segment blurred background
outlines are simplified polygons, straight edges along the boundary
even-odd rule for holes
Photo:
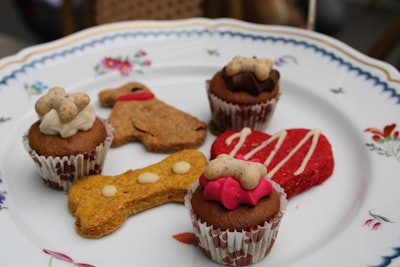
[[[309,6],[309,0],[0,0],[0,57],[11,55],[28,46],[54,40],[85,28],[114,21],[149,19],[177,19],[191,17],[206,17],[210,18],[227,17],[263,24],[285,25],[302,28],[306,28]],[[316,14],[314,26],[314,30],[336,38],[363,53],[385,61],[400,69],[400,0],[316,0]]]

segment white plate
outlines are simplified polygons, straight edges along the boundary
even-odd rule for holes
[[[147,84],[159,98],[207,122],[211,118],[205,91],[205,80],[209,78],[235,55],[266,57],[274,59],[276,67],[281,72],[283,93],[272,121],[267,131],[273,133],[281,129],[298,127],[321,128],[332,144],[336,163],[334,173],[325,183],[290,199],[277,241],[270,255],[258,266],[399,266],[400,258],[400,176],[400,140],[395,133],[400,130],[400,125],[395,125],[393,131],[384,133],[381,142],[374,140],[371,128],[382,131],[386,126],[399,122],[400,106],[400,75],[392,66],[367,57],[338,41],[317,33],[285,27],[262,26],[230,20],[189,19],[180,21],[159,22],[143,21],[112,24],[86,30],[54,42],[28,48],[15,55],[0,60],[0,193],[0,227],[1,231],[0,252],[0,265],[8,266],[215,266],[196,247],[178,242],[172,236],[176,234],[191,231],[189,217],[182,204],[167,204],[132,216],[118,231],[99,239],[85,239],[76,233],[73,226],[74,219],[67,209],[67,194],[46,187],[38,177],[34,164],[23,148],[21,140],[23,134],[36,119],[33,107],[36,99],[45,93],[48,88],[59,85],[70,91],[85,91],[90,95],[99,115],[107,117],[111,110],[100,107],[97,97],[99,91],[134,80]],[[110,150],[102,173],[113,175],[161,161],[166,155],[146,152],[139,142]],[[105,57],[127,59],[133,66],[133,70],[126,73],[96,67]],[[215,137],[208,133],[207,141],[199,148],[208,158],[210,146]]]

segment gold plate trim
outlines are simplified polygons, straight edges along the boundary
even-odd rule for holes
[[[334,43],[328,41],[321,37],[313,36],[304,30],[281,26],[271,28],[261,25],[246,23],[229,19],[228,21],[220,20],[207,20],[203,19],[199,20],[195,19],[187,19],[189,20],[171,21],[151,21],[125,22],[115,23],[98,26],[81,31],[53,42],[45,43],[43,48],[39,46],[33,51],[28,53],[20,59],[12,59],[0,65],[0,70],[12,64],[24,63],[30,58],[35,55],[57,49],[61,47],[66,46],[89,37],[115,31],[131,29],[175,29],[179,28],[200,26],[211,30],[212,29],[224,27],[247,31],[262,34],[268,33],[289,35],[308,39],[323,44],[332,48],[363,65],[374,68],[383,72],[385,75],[388,81],[400,84],[400,79],[395,79],[387,69],[376,64],[373,64],[359,58],[347,50],[340,47]]]

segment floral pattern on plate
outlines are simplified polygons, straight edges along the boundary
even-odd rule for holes
[[[2,116],[1,118],[0,116],[0,123],[3,123],[8,121],[11,120],[11,117],[6,117]]]
[[[292,55],[284,55],[282,56],[281,56],[277,59],[274,62],[275,65],[279,67],[281,67],[290,63],[294,63],[296,66],[298,63],[298,58]]]
[[[391,125],[386,125],[383,129],[375,128],[371,127],[366,129],[365,132],[373,133],[372,140],[375,142],[371,143],[366,143],[366,146],[371,150],[369,151],[374,151],[381,155],[388,157],[393,157],[400,161],[400,142],[399,131],[395,130],[396,128],[396,123],[389,124]]]
[[[394,223],[389,219],[381,215],[373,213],[370,210],[369,212],[370,218],[365,221],[363,225],[375,231],[379,229],[382,226],[383,222],[390,223]]]
[[[59,260],[70,263],[74,266],[77,267],[94,267],[96,266],[85,263],[79,263],[75,262],[72,258],[62,253],[46,249],[43,249],[43,252],[51,256],[50,259],[48,267],[52,266],[52,262],[54,258],[58,260]]]
[[[1,178],[1,172],[0,174],[0,211],[4,209],[8,209],[7,208],[5,205],[7,191],[3,190],[1,190],[1,185],[3,182],[3,180]]]
[[[216,49],[206,49],[207,52],[209,56],[214,56],[218,57],[220,56],[220,52]]]
[[[133,71],[137,73],[143,73],[142,68],[150,66],[152,62],[146,58],[147,54],[146,50],[139,50],[132,56],[128,56],[124,57],[120,56],[116,57],[110,57],[112,56],[104,57],[94,68],[94,70],[97,75],[102,75],[107,73],[111,71],[118,71],[123,76],[127,76]]]
[[[197,244],[197,240],[195,234],[192,232],[183,232],[173,235],[172,237],[179,242],[183,243],[184,244],[191,245],[195,245]]]
[[[40,81],[36,81],[32,83],[24,83],[24,88],[28,95],[30,97],[34,95],[38,95],[42,94],[42,92],[50,88],[47,85]]]

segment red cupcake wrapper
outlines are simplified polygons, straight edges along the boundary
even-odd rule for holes
[[[271,181],[275,189],[280,195],[280,212],[276,217],[260,226],[256,229],[252,229],[248,231],[242,230],[236,230],[232,231],[220,229],[201,221],[193,212],[190,201],[194,192],[199,184],[197,180],[189,189],[185,199],[185,205],[189,213],[193,226],[195,235],[197,239],[199,247],[207,257],[216,262],[221,264],[233,266],[240,266],[252,264],[258,262],[266,257],[272,248],[278,233],[281,220],[286,210],[287,202],[286,195],[282,188],[276,183]]]
[[[107,136],[105,140],[94,149],[85,153],[71,156],[57,157],[49,157],[41,156],[34,150],[30,147],[27,133],[23,137],[23,143],[26,150],[38,167],[38,170],[41,178],[45,184],[54,189],[68,191],[73,182],[87,175],[97,174],[101,173],[106,156],[114,137],[113,128],[107,120],[101,119],[106,128]]]

